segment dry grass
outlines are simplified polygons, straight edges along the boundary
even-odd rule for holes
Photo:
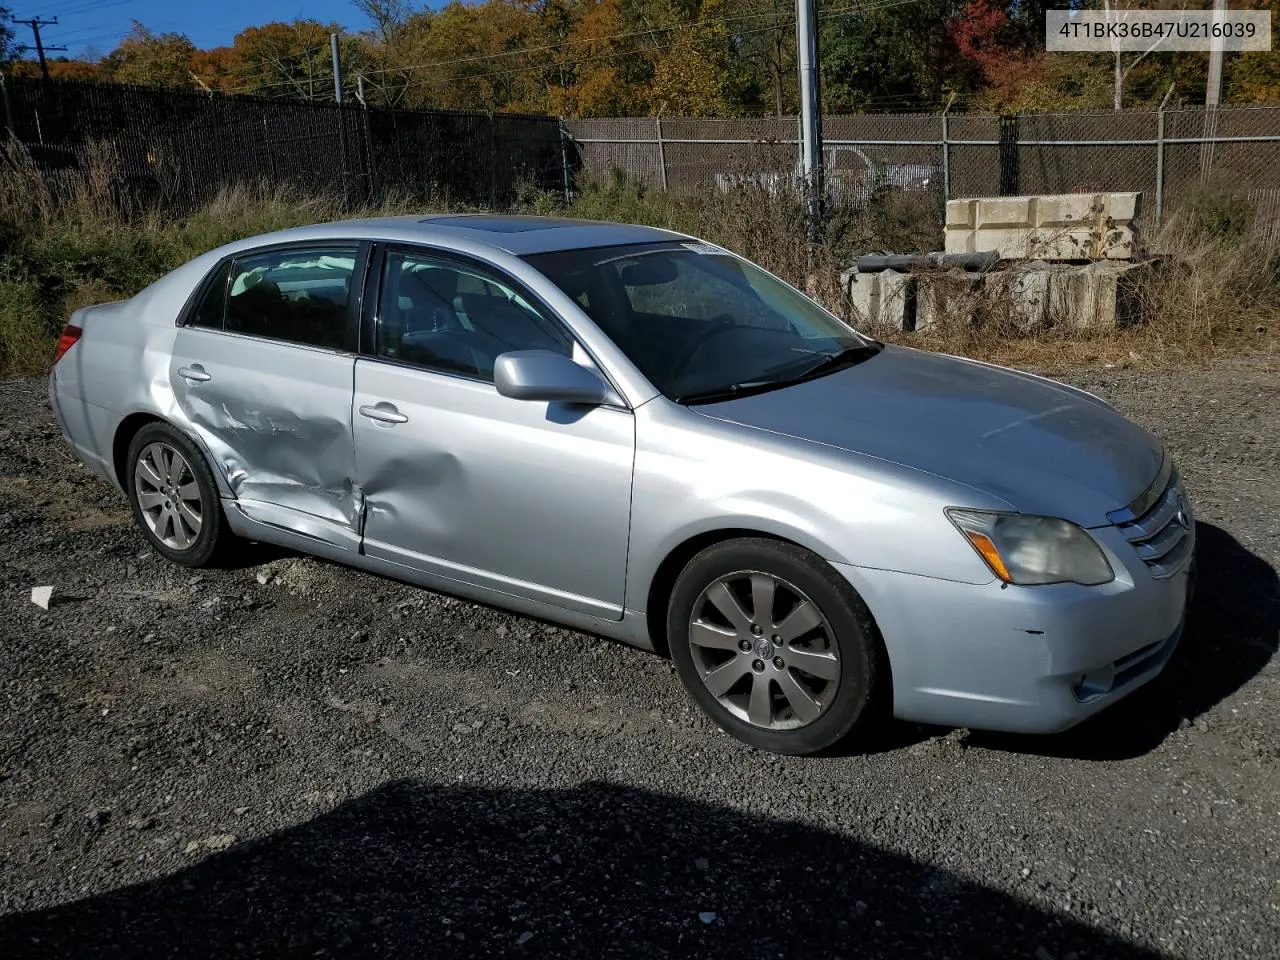
[[[80,171],[42,178],[23,152],[8,147],[0,158],[0,378],[36,375],[47,368],[60,327],[75,309],[89,304],[130,297],[151,282],[203,252],[243,237],[325,220],[423,209],[394,198],[374,209],[345,210],[337,198],[308,194],[295,187],[248,182],[220,191],[208,204],[186,216],[167,215],[155,208],[142,206],[120,190],[116,161],[109,148],[94,148]]]
[[[46,369],[61,324],[77,306],[127,297],[191,257],[233,240],[291,226],[343,217],[443,210],[445,206],[404,197],[389,199],[375,209],[344,210],[339,200],[277,185],[250,183],[221,191],[207,206],[186,216],[163,215],[120,194],[111,150],[99,148],[79,173],[42,178],[23,154],[10,151],[0,158],[0,377],[34,375]],[[1151,245],[1164,256],[1164,268],[1141,271],[1130,292],[1146,322],[1120,330],[1081,329],[1069,316],[1027,330],[996,285],[984,296],[956,295],[940,323],[916,333],[871,331],[894,342],[1016,365],[1050,369],[1101,364],[1149,368],[1208,364],[1225,354],[1276,356],[1280,316],[1280,254],[1259,250],[1248,241],[1248,209],[1234,196],[1198,198],[1176,214]],[[942,246],[934,199],[883,191],[858,208],[835,209],[821,243],[808,241],[802,201],[749,183],[727,192],[664,193],[617,178],[587,187],[567,209],[558,195],[525,190],[514,206],[521,211],[650,224],[700,236],[743,254],[849,316],[849,304],[839,276],[854,255],[875,250],[928,251]]]
[[[988,282],[975,291],[972,284],[956,283],[935,324],[920,332],[874,331],[894,342],[1016,366],[1031,366],[1051,370],[1093,365],[1146,369],[1209,365],[1225,356],[1249,355],[1274,365],[1280,360],[1280,252],[1260,248],[1239,232],[1212,231],[1190,211],[1175,215],[1149,244],[1155,255],[1124,273],[1118,281],[1120,304],[1115,325],[1093,324],[1079,313],[1081,305],[1050,296],[1044,320],[1029,328],[1008,292],[1008,284]],[[947,290],[948,282],[935,279],[932,285]]]

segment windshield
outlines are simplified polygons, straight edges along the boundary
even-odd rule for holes
[[[867,341],[791,287],[758,268],[712,245],[689,241],[582,249],[535,255],[525,258],[576,302],[666,397],[687,402],[771,389],[837,367],[833,361],[849,353],[867,350]]]

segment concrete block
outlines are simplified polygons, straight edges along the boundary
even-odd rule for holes
[[[1049,273],[1048,321],[1053,324],[1080,328],[1113,329],[1130,325],[1138,321],[1140,309],[1138,287],[1143,274],[1152,268],[1153,262],[1148,261],[1137,263],[1098,262],[1076,267],[1061,268]]]
[[[1022,332],[1032,332],[1046,325],[1048,316],[1050,278],[1055,267],[1043,261],[1035,261],[1016,265],[1011,270],[994,271],[984,275],[983,290],[983,310],[988,319],[1006,320]]]
[[[914,330],[923,331],[942,324],[972,323],[984,298],[984,284],[988,274],[955,270],[943,272],[924,273],[917,276],[917,306]]]
[[[968,198],[948,201],[945,231],[946,253],[967,253],[992,250],[998,251],[1002,259],[1089,260],[1106,259],[1131,260],[1140,248],[1134,221],[1141,213],[1141,193],[1072,194],[1017,197]]]
[[[878,314],[877,321],[883,329],[898,331],[907,331],[915,328],[917,301],[917,276],[892,270],[885,270],[874,275],[878,277]]]
[[[860,273],[852,269],[843,274],[841,278],[848,296],[852,322],[858,327],[873,335],[878,332],[901,332],[914,329],[916,276],[888,270],[871,273]]]
[[[870,332],[877,326],[879,301],[877,275],[873,273],[860,273],[856,270],[850,270],[841,276],[842,284],[848,295],[850,311],[850,320],[855,327],[862,328]]]

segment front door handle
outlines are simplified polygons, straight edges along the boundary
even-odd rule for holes
[[[398,411],[392,403],[380,402],[373,405],[363,405],[359,407],[359,413],[365,417],[381,423],[392,424],[398,424],[408,422],[408,417]]]
[[[179,368],[177,372],[183,378],[193,382],[206,382],[210,380],[211,376],[203,368],[200,364],[192,364],[194,365]]]

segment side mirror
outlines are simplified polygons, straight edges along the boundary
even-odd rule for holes
[[[504,353],[495,360],[494,383],[499,394],[515,399],[535,401],[598,405],[617,401],[613,391],[600,376],[563,355],[545,350],[521,350]]]

